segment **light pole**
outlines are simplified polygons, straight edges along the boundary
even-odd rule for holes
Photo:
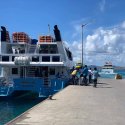
[[[88,23],[84,24],[82,24],[82,67],[83,65],[83,27],[87,25]]]
[[[85,24],[83,24],[81,25],[82,29],[82,67],[83,65],[83,27],[84,27],[89,24],[93,22],[95,20],[93,20]]]

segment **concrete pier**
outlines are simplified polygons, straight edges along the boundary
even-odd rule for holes
[[[7,124],[8,125],[125,125],[125,80],[105,79],[100,79],[97,88],[93,88],[93,86],[92,85],[88,86],[74,86],[72,85],[67,87],[63,90],[53,96],[51,101],[48,99],[35,106]]]

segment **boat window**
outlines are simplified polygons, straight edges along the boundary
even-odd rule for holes
[[[55,68],[50,68],[49,71],[50,75],[55,75]]]
[[[12,61],[14,61],[15,56],[12,56]]]
[[[69,60],[72,60],[72,53],[66,48],[65,48],[67,56],[68,56]]]
[[[59,62],[60,61],[60,57],[58,56],[53,56],[52,58],[52,62]]]
[[[43,62],[50,62],[50,56],[43,56],[42,59]]]
[[[109,66],[109,67],[113,65],[103,65],[105,66]]]
[[[7,53],[10,53],[8,54],[13,53],[12,49],[12,45],[8,44],[7,47]]]
[[[25,53],[25,51],[26,45],[15,44],[17,45],[12,45],[12,52],[15,54],[21,54]]]
[[[18,48],[19,53],[21,54],[25,53],[25,48]]]
[[[12,74],[16,74],[14,75],[18,74],[18,68],[12,68]]]
[[[35,56],[33,57],[32,58],[32,62],[39,62],[39,56]]]
[[[2,56],[2,61],[4,61],[8,62],[9,60],[9,56]]]
[[[39,49],[39,53],[45,53],[54,54],[58,53],[58,50],[57,45],[45,44],[44,45],[40,45]]]

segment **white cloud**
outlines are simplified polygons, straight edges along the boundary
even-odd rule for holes
[[[116,65],[120,65],[125,66],[125,34],[125,20],[124,22],[119,25],[119,26],[112,28],[108,29],[101,27],[95,30],[93,34],[89,35],[85,38],[84,39],[84,48],[83,46],[84,54],[84,60],[86,64],[93,65],[91,64],[103,65],[106,61],[110,61],[114,64]],[[80,60],[81,58],[81,40],[77,40],[68,45],[73,52],[74,58],[76,60]],[[78,30],[77,28],[76,32]]]
[[[87,36],[86,41],[86,49],[87,51],[90,50],[89,47],[88,45],[91,43],[94,47],[95,44],[95,48],[94,49],[90,49],[93,51],[95,51],[96,48],[96,50],[97,52],[101,50],[102,51],[106,51],[108,53],[112,53],[112,54],[116,53],[118,54],[122,52],[123,52],[123,51],[125,48],[124,46],[125,42],[125,38],[123,33],[121,33],[121,27],[118,27],[116,31],[116,29],[114,30],[113,28],[109,30],[105,30],[104,28],[100,28],[95,31],[94,34]],[[125,30],[122,31],[125,33]]]
[[[102,0],[99,4],[99,5],[101,12],[104,12],[105,10],[106,0]]]
[[[102,28],[100,30],[100,28],[95,31],[95,33],[90,36],[87,36],[86,41],[86,52],[89,51],[95,51],[95,53],[101,55],[100,60],[103,60],[103,62],[105,57],[105,60],[109,61],[118,62],[117,65],[124,65],[121,63],[125,62],[125,59],[124,58],[120,58],[125,54],[125,40],[124,33],[125,35],[125,30],[123,30],[124,34],[119,32],[121,32],[121,27],[120,27],[118,28],[117,29],[117,30],[112,29],[108,30],[106,30]],[[120,55],[118,57],[116,56],[115,60],[114,58],[114,55]],[[94,47],[90,49],[90,43],[92,47],[93,45]],[[105,53],[106,53],[108,54],[105,55]],[[121,62],[118,61],[121,60]],[[97,36],[99,37],[94,37]],[[104,55],[103,54],[104,51]]]
[[[71,26],[72,24],[73,28],[75,31],[72,35],[72,38],[77,38],[81,36],[82,30],[82,25],[86,25],[88,28],[88,24],[89,26],[92,22],[96,21],[90,18],[82,18],[82,19],[71,22]],[[87,28],[83,28],[84,32],[86,29]],[[80,37],[80,39],[81,39],[81,38]]]
[[[125,29],[125,20],[121,25],[122,28]]]
[[[74,29],[76,32],[72,34],[72,38],[74,38],[80,34],[81,32],[81,26],[77,24],[75,26],[74,24]]]

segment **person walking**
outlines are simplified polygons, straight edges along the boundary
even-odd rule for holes
[[[71,77],[72,80],[71,80],[74,86],[75,84],[76,86],[76,79],[77,69],[74,69],[71,74],[72,79]]]
[[[80,82],[80,76],[81,74],[80,69],[78,69],[76,75],[76,84],[79,85],[80,85],[81,80]]]
[[[96,67],[95,67],[92,73],[93,75],[92,74],[94,85],[93,83],[93,87],[96,87],[97,85],[97,80],[99,76],[99,74]]]
[[[89,78],[89,83],[93,82],[92,81],[92,71],[91,67],[88,71],[89,76],[88,74]]]
[[[83,77],[83,81],[86,87],[88,84],[87,83],[88,79],[87,81],[88,72],[88,68],[86,64],[84,68],[83,69],[83,73],[82,71]]]

